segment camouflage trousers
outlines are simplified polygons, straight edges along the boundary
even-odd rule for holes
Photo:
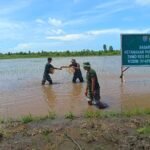
[[[42,81],[42,85],[44,85],[47,80],[49,83],[50,84],[52,84],[52,80],[49,74],[46,74],[44,73]]]
[[[94,90],[94,96],[91,90],[88,90],[87,97],[88,97],[88,101],[92,102],[91,103],[96,105],[100,103],[100,88]]]

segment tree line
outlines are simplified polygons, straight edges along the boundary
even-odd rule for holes
[[[42,50],[38,52],[33,52],[29,50],[28,52],[21,52],[23,51],[13,53],[11,52],[6,53],[4,54],[0,53],[0,59],[7,58],[27,58],[46,57],[50,56],[51,57],[59,57],[76,56],[95,56],[112,55],[120,55],[120,50],[114,50],[113,47],[109,47],[109,49],[107,49],[106,45],[103,45],[103,50],[95,50],[85,49],[78,51],[72,51],[68,50],[64,51],[46,51]]]

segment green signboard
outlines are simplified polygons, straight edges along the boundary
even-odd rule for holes
[[[150,66],[150,34],[122,34],[121,36],[121,40],[122,56],[122,66]]]

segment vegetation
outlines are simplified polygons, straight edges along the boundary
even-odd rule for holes
[[[109,111],[105,111],[105,112],[97,110],[95,111],[87,111],[84,113],[84,117],[87,118],[99,118],[104,117],[102,118],[111,117],[130,117],[135,116],[146,115],[150,115],[150,109],[136,109],[129,111],[115,112]]]
[[[56,116],[55,112],[53,112],[49,111],[47,118],[52,119],[52,120],[56,118]]]
[[[87,111],[84,113],[84,117],[87,118],[98,118],[102,116],[102,113],[99,111]]]
[[[120,51],[118,50],[113,50],[113,48],[114,47],[110,46],[108,51],[106,47],[105,47],[104,51],[102,50],[96,51],[94,50],[84,49],[80,51],[69,51],[69,50],[61,52],[43,51],[43,50],[40,52],[30,52],[32,51],[25,52],[21,52],[13,53],[9,52],[4,54],[2,53],[0,53],[0,59],[6,59],[23,58],[33,58],[48,57],[48,56],[53,57],[61,57],[78,56],[97,56],[114,55],[120,55]]]
[[[137,132],[141,134],[146,134],[150,135],[150,124],[148,125],[147,125],[143,127],[138,129]]]
[[[0,119],[0,123],[4,123],[4,121],[1,117]]]
[[[56,116],[55,112],[53,112],[49,111],[48,114],[49,115],[43,116],[39,117],[41,116],[34,116],[30,114],[25,116],[22,116],[21,118],[21,122],[24,123],[28,123],[34,121],[38,121],[42,120],[51,119],[52,120],[56,118]]]
[[[70,112],[66,114],[65,117],[67,119],[73,120],[75,117],[73,113],[71,112]]]
[[[23,116],[21,119],[22,124],[23,123],[28,123],[33,121],[34,119],[32,115],[30,114],[26,116]]]
[[[85,111],[83,115],[84,118],[101,118],[122,117],[126,117],[139,116],[150,115],[150,109],[133,109],[135,110],[127,111],[118,112],[110,111],[102,111],[98,110],[92,111]],[[17,120],[13,120],[12,118],[7,120],[7,121],[1,118],[0,120],[0,124],[7,123],[9,123],[17,121],[21,121],[23,123],[28,123],[34,121],[39,121],[49,119],[51,120],[56,119],[56,113],[54,112],[49,111],[48,114],[49,115],[43,116],[34,116],[30,114],[25,116],[22,116],[21,119]],[[68,119],[72,120],[75,119],[76,116],[71,112],[67,112],[69,113],[66,113],[64,117],[66,118],[64,119]]]

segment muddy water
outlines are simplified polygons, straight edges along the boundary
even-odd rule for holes
[[[8,118],[12,117],[16,118],[30,113],[34,115],[45,115],[49,111],[54,111],[58,116],[62,116],[68,112],[72,112],[77,115],[78,115],[87,110],[97,109],[87,105],[84,95],[85,83],[71,84],[72,75],[66,68],[61,71],[57,71],[51,76],[54,83],[54,85],[50,86],[47,83],[45,86],[41,86],[41,81],[46,60],[45,58],[39,58],[37,59],[27,59],[5,60],[0,60],[0,116]],[[77,57],[76,60],[81,64],[86,61],[90,62],[92,66],[97,72],[98,77],[101,88],[101,101],[108,103],[110,107],[106,110],[114,110],[119,111],[128,109],[139,108],[150,108],[150,68],[148,67],[143,68],[139,67],[135,68],[131,68],[125,72],[125,83],[121,84],[119,76],[120,76],[120,67],[121,61],[120,56],[108,56],[106,57]],[[62,65],[68,65],[71,58],[54,58],[52,64],[57,67],[59,67]],[[82,68],[83,77],[85,78],[85,72]]]

